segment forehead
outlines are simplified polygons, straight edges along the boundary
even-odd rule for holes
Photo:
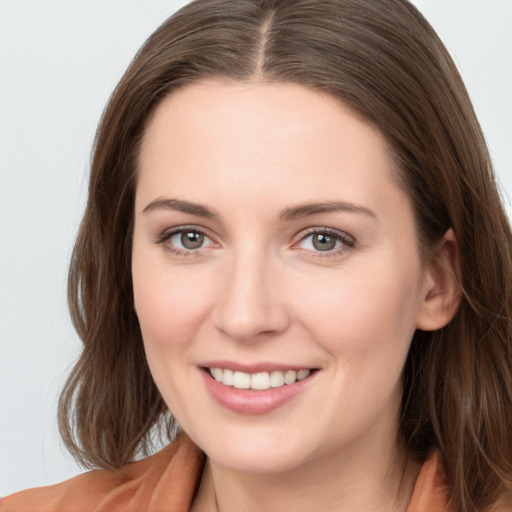
[[[243,136],[251,135],[253,141],[267,146],[306,137],[317,143],[322,139],[336,139],[336,143],[350,145],[352,139],[363,132],[370,144],[378,145],[387,152],[388,148],[381,133],[345,104],[331,95],[295,83],[271,82],[243,83],[230,80],[208,79],[184,87],[172,93],[163,100],[149,120],[143,141],[143,147],[157,141],[157,132],[167,132],[167,142],[172,134],[184,139],[190,135],[194,136],[202,132],[208,132],[213,144],[220,141],[225,144],[229,139],[238,144]]]
[[[268,83],[246,84],[228,81],[208,80],[184,87],[163,100],[148,123],[139,157],[139,179],[137,195],[149,200],[168,193],[174,197],[182,195],[205,202],[205,196],[212,198],[236,194],[247,198],[282,196],[284,191],[288,200],[300,202],[308,195],[317,200],[339,200],[341,195],[345,201],[375,201],[385,188],[393,185],[393,164],[386,142],[379,131],[364,121],[336,98],[296,84],[284,83]]]

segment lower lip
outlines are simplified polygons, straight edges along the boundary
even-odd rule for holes
[[[292,399],[306,388],[317,372],[315,372],[306,378],[292,384],[266,390],[252,390],[238,389],[230,386],[226,386],[212,378],[209,373],[203,369],[201,369],[206,386],[210,394],[218,404],[229,410],[240,414],[253,415],[265,414],[279,408]]]

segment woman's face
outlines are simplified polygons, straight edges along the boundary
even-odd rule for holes
[[[135,211],[133,270],[134,299],[150,368],[162,396],[182,427],[215,463],[240,471],[270,472],[296,468],[310,461],[365,453],[368,458],[379,458],[395,444],[401,395],[401,373],[414,331],[423,314],[429,285],[419,253],[410,201],[393,179],[393,165],[382,136],[335,99],[298,85],[273,83],[248,85],[210,80],[188,86],[165,99],[149,123],[141,148]]]

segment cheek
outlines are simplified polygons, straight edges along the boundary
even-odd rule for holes
[[[204,303],[200,299],[209,295],[207,288],[209,281],[202,271],[191,271],[189,264],[174,265],[169,262],[169,256],[160,245],[149,243],[143,230],[136,225],[134,234],[132,258],[132,275],[135,310],[138,318],[148,359],[152,358],[154,353],[163,357],[165,351],[171,351],[178,346],[186,344],[190,338],[192,327],[198,324],[198,320],[204,312]]]
[[[331,380],[329,388],[330,400],[326,401],[322,413],[334,432],[359,432],[378,422],[381,414],[389,414],[392,422],[399,406],[401,394],[401,375],[415,328],[416,311],[419,293],[416,285],[420,275],[413,266],[411,272],[395,270],[395,266],[379,266],[364,265],[364,272],[353,269],[323,282],[317,279],[307,289],[308,293],[296,292],[296,296],[301,295],[301,309],[296,315],[302,319],[302,325],[319,346],[329,355]]]
[[[204,300],[207,295],[203,280],[196,278],[192,279],[188,273],[169,274],[169,272],[138,272],[134,266],[134,297],[136,309],[145,345],[153,345],[162,349],[176,345],[186,344],[204,313]]]
[[[396,358],[396,352],[406,353],[415,329],[417,308],[419,303],[421,272],[420,265],[415,261],[403,265],[382,258],[377,265],[363,265],[351,268],[337,275],[326,275],[321,279],[316,279],[301,291],[295,290],[295,296],[300,298],[300,311],[297,315],[315,334],[316,338],[330,354],[338,354],[342,352],[346,359],[365,357],[366,354],[382,351],[386,356],[390,354]]]
[[[195,368],[190,359],[189,347],[193,342],[206,311],[206,299],[209,294],[205,287],[199,288],[200,284],[208,281],[201,279],[190,279],[195,274],[188,272],[170,272],[168,266],[149,265],[137,266],[137,261],[134,257],[133,275],[134,299],[147,359],[152,376],[168,407],[177,414],[187,409],[187,400],[194,396],[196,389],[189,389],[188,383]],[[179,391],[183,388],[189,390],[186,395]]]

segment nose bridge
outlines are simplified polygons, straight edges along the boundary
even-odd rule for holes
[[[216,316],[217,327],[225,334],[238,340],[247,341],[256,338],[260,334],[275,334],[284,331],[289,323],[283,294],[281,289],[275,260],[261,247],[257,248],[249,244],[244,247],[232,252],[224,270],[222,288],[219,294]]]

